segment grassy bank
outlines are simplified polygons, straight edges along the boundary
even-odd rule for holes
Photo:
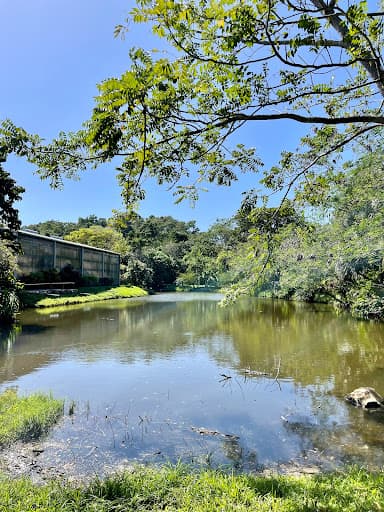
[[[54,399],[50,396],[37,393],[26,397],[18,397],[17,392],[13,389],[8,389],[0,395],[0,447],[19,440],[27,440],[34,439],[45,433],[57,420],[63,412],[63,401]]]
[[[101,301],[112,299],[127,298],[138,297],[147,295],[146,291],[138,287],[134,286],[129,287],[125,286],[120,286],[113,288],[85,288],[81,290],[81,293],[86,293],[86,295],[71,295],[54,298],[49,297],[43,298],[40,295],[32,293],[24,293],[22,296],[22,301],[25,307],[30,307],[43,308],[76,304],[81,304],[90,302]]]
[[[124,511],[189,511],[197,512],[228,511],[288,512],[317,511],[370,512],[384,510],[384,478],[382,473],[373,474],[353,469],[344,474],[335,474],[312,477],[258,477],[247,475],[229,475],[214,471],[191,472],[181,466],[161,470],[139,469],[133,472],[118,474],[103,481],[97,480],[85,488],[52,482],[42,486],[35,486],[28,480],[17,480],[13,481],[3,478],[0,487],[0,511],[28,512],[33,510],[50,511],[85,511],[111,512]]]

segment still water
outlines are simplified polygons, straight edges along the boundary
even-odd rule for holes
[[[227,466],[239,470],[314,465],[328,470],[346,463],[357,463],[375,467],[384,465],[384,413],[357,410],[345,402],[344,395],[359,386],[371,386],[384,395],[384,325],[354,320],[348,316],[336,316],[327,306],[251,299],[242,301],[226,310],[219,306],[219,294],[164,294],[137,299],[108,302],[40,312],[28,311],[20,315],[20,332],[2,339],[0,358],[0,391],[12,385],[22,394],[41,390],[66,399],[65,415],[48,436],[41,459],[48,463],[80,465],[83,471],[102,472],[104,467],[135,462],[156,462],[177,461],[214,466]]]

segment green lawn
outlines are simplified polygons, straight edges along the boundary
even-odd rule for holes
[[[104,287],[98,288],[85,288],[80,291],[83,293],[87,293],[87,295],[71,295],[54,298],[47,297],[42,299],[40,295],[33,293],[22,293],[22,302],[27,307],[45,308],[49,307],[62,306],[76,304],[81,304],[90,302],[101,301],[112,299],[138,297],[147,295],[146,291],[136,286],[118,286],[120,287],[108,288]]]
[[[0,483],[0,511],[27,512],[32,511],[91,512],[156,511],[231,512],[235,511],[286,512],[329,512],[333,511],[354,512],[382,511],[384,507],[384,480],[383,473],[373,474],[362,470],[352,469],[343,474],[333,474],[310,477],[260,477],[248,475],[230,475],[214,471],[204,471],[196,472],[180,466],[161,469],[142,468],[110,477],[104,480],[97,480],[87,486],[82,487],[60,482],[51,482],[42,486],[35,486],[28,480],[11,480],[4,478]]]

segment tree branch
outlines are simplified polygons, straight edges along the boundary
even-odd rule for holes
[[[384,116],[370,115],[357,115],[335,117],[335,118],[320,116],[305,116],[293,113],[283,112],[284,113],[272,114],[241,114],[241,113],[229,115],[227,119],[215,123],[213,127],[221,127],[234,121],[254,121],[277,120],[288,119],[307,124],[319,124],[332,125],[364,123],[374,123],[377,125],[384,125]]]
[[[348,36],[348,32],[343,23],[341,19],[335,12],[333,8],[326,4],[324,0],[310,0],[313,5],[318,8],[322,10],[325,14],[329,15],[329,21],[332,26],[341,36],[343,40],[346,40]],[[373,59],[360,59],[361,64],[372,78],[377,81],[377,85],[380,92],[384,97],[384,71],[380,63],[376,57],[372,55]]]

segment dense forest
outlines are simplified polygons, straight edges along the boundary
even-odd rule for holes
[[[116,26],[115,36],[123,35],[131,23],[148,25],[159,42],[159,48],[168,47],[168,57],[156,49],[130,48],[128,69],[99,83],[91,116],[77,132],[61,133],[49,142],[4,119],[0,125],[0,164],[13,154],[32,162],[38,175],[56,188],[88,168],[115,162],[121,192],[130,214],[116,212],[110,219],[98,219],[92,216],[72,224],[49,221],[35,227],[38,231],[118,251],[122,256],[122,280],[156,290],[174,286],[214,286],[226,289],[225,303],[244,293],[310,301],[324,300],[359,317],[383,319],[383,184],[384,60],[382,56],[384,29],[380,4],[370,12],[367,2],[304,1],[300,2],[165,2],[158,0],[142,0],[130,11],[129,18]],[[183,223],[167,216],[144,219],[132,212],[145,197],[145,180],[151,178],[168,186],[177,203],[186,198],[195,201],[205,183],[230,187],[241,172],[255,173],[255,186],[261,187],[262,193],[248,189],[237,213],[230,219],[220,220],[203,233],[192,223]],[[255,147],[242,144],[241,130],[283,120],[309,127],[294,151],[282,150],[278,164],[267,168]],[[0,317],[11,317],[17,309],[17,284],[13,277],[17,247],[0,235]],[[22,191],[0,166],[0,223],[11,231],[19,228],[13,205]]]
[[[110,219],[99,218],[94,215],[79,219],[77,223],[68,223],[51,220],[27,227],[40,233],[61,236],[68,240],[118,251],[122,257],[121,274],[123,283],[139,285],[152,290],[170,289],[176,286],[182,289],[198,287],[221,288],[226,289],[225,303],[234,300],[240,293],[307,301],[329,301],[339,309],[349,310],[356,316],[366,318],[384,318],[384,306],[383,230],[384,224],[384,180],[382,172],[383,155],[375,151],[360,157],[356,163],[347,165],[343,174],[335,177],[327,188],[318,204],[286,200],[280,207],[257,207],[256,198],[252,193],[246,195],[240,208],[232,218],[219,220],[204,232],[199,230],[194,222],[183,222],[168,216],[143,218],[136,214],[115,212]]]

